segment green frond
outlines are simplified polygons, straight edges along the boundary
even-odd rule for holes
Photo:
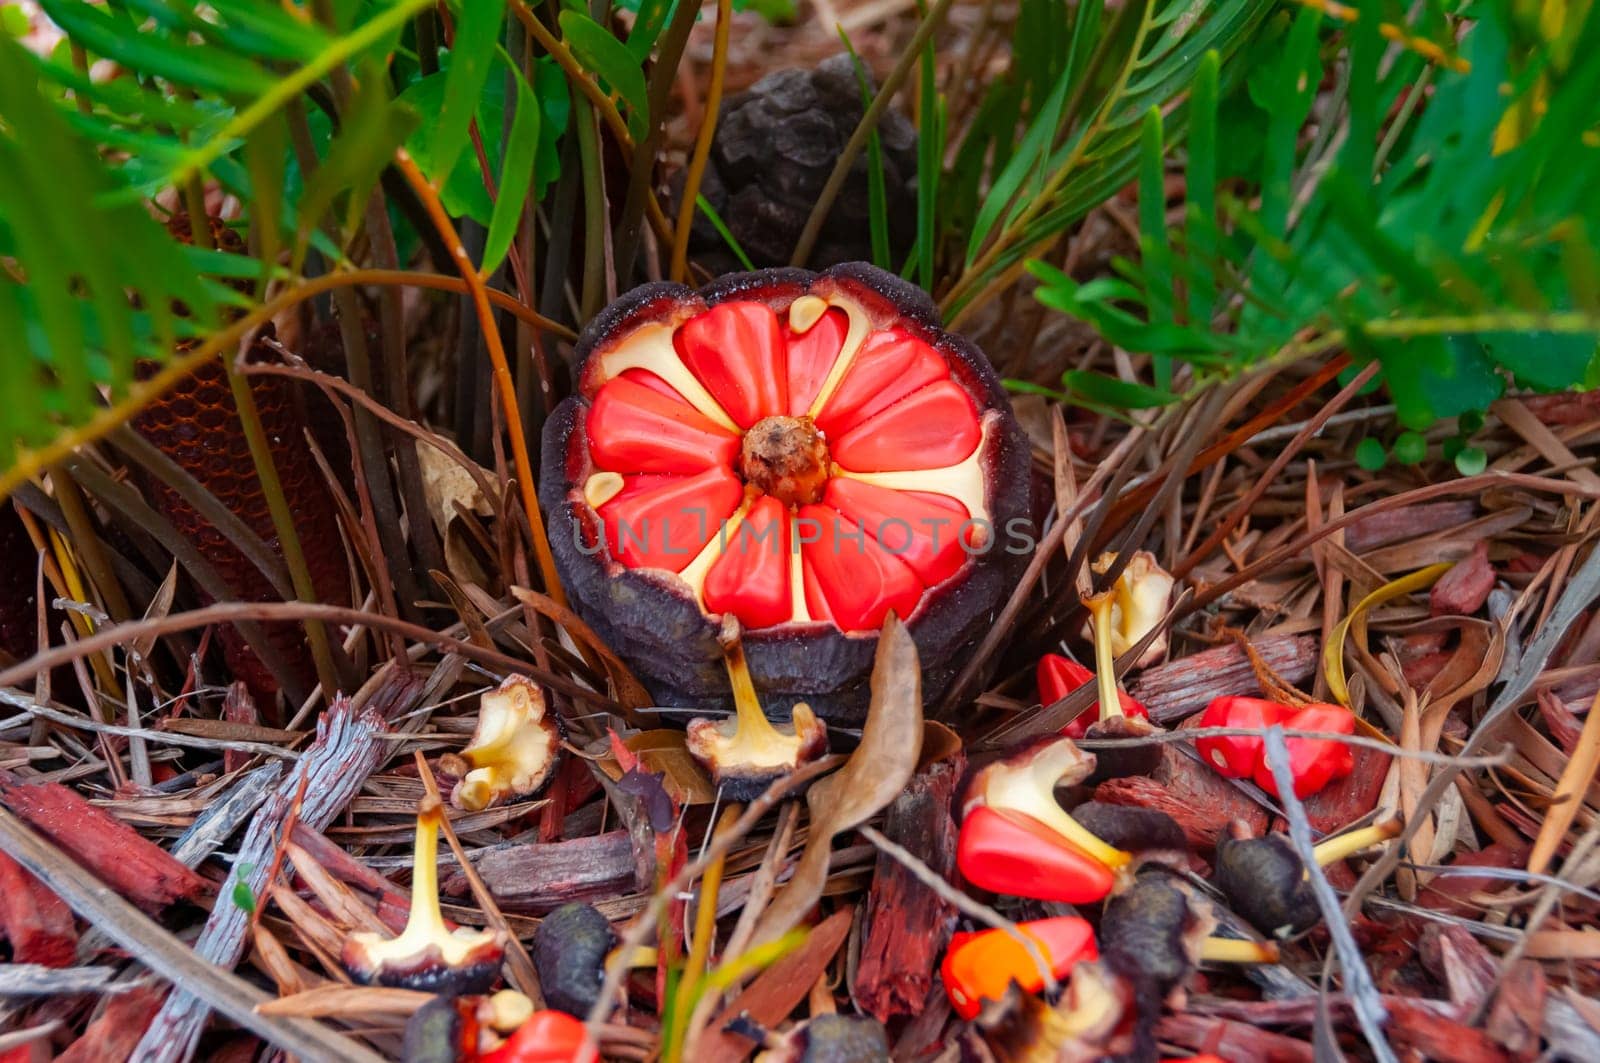
[[[1230,193],[1218,193],[1217,117],[1228,91],[1212,78],[1219,59],[1207,58],[1186,107],[1191,133],[1184,224],[1168,229],[1144,196],[1156,194],[1162,152],[1174,149],[1166,115],[1146,119],[1141,175],[1141,263],[1124,267],[1122,282],[1082,285],[1038,268],[1040,302],[1092,323],[1112,344],[1152,356],[1159,383],[1163,359],[1181,357],[1207,377],[1342,344],[1362,359],[1377,358],[1402,423],[1413,428],[1487,407],[1511,383],[1544,390],[1584,386],[1594,370],[1600,333],[1600,271],[1586,236],[1600,230],[1600,125],[1592,102],[1600,96],[1600,62],[1561,62],[1550,42],[1517,22],[1507,0],[1474,4],[1462,24],[1461,57],[1409,34],[1405,51],[1394,51],[1377,29],[1388,10],[1379,2],[1362,2],[1355,21],[1328,23],[1318,10],[1301,8],[1244,85],[1255,120],[1236,123],[1231,135],[1257,130],[1253,167]],[[1325,65],[1338,53],[1349,74],[1340,137],[1307,136],[1306,128]],[[1600,54],[1600,11],[1574,8],[1564,32],[1575,56]],[[1426,81],[1431,93],[1419,107],[1405,102]],[[1188,292],[1187,307],[1174,299],[1174,281]]]

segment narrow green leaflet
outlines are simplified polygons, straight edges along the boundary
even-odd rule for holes
[[[1600,82],[1600,55],[1600,8],[1573,8],[1559,37],[1571,43],[1571,64],[1556,62],[1547,30],[1520,17],[1513,0],[1483,0],[1448,16],[1430,6],[1406,30],[1433,33],[1448,61],[1429,64],[1414,50],[1393,48],[1376,27],[1397,15],[1383,0],[1360,0],[1358,19],[1332,22],[1312,8],[1280,15],[1256,52],[1243,93],[1230,90],[1220,52],[1205,56],[1187,106],[1190,129],[1183,224],[1169,228],[1155,198],[1174,145],[1169,121],[1182,106],[1147,119],[1142,136],[1140,262],[1114,264],[1119,277],[1081,283],[1034,262],[1038,301],[1089,323],[1110,343],[1153,359],[1159,384],[1162,358],[1175,357],[1226,376],[1269,358],[1344,349],[1360,360],[1376,359],[1401,424],[1415,434],[1442,418],[1469,418],[1500,397],[1509,383],[1547,391],[1584,385],[1600,364],[1600,261],[1590,244],[1600,228],[1600,198],[1577,190],[1600,187],[1600,155],[1594,106]],[[1345,71],[1350,82],[1340,126],[1311,111],[1327,68]],[[1103,380],[1076,382],[1094,400],[1116,398]],[[1419,457],[1418,437],[1403,436],[1397,460]],[[1447,446],[1445,455],[1467,471],[1478,457]],[[1389,460],[1381,442],[1373,439],[1364,454],[1373,463]],[[1129,406],[1155,397],[1128,394]],[[1410,104],[1426,88],[1424,105]]]
[[[627,106],[626,121],[630,134],[637,143],[648,134],[649,107],[646,82],[639,62],[626,46],[592,18],[580,11],[564,10],[558,17],[564,38],[584,67],[598,76],[613,95],[619,97]]]
[[[626,48],[641,65],[649,56],[668,21],[674,5],[674,0],[641,0],[638,7],[637,16],[626,40]]]
[[[489,225],[481,269],[485,275],[493,273],[508,252],[532,184],[534,167],[540,140],[540,104],[532,89],[519,71],[511,68],[516,86],[515,110],[500,172],[494,209]]]
[[[937,218],[940,170],[945,148],[945,104],[936,87],[936,61],[934,43],[930,37],[919,59],[917,190],[917,227],[915,260],[920,284],[926,291],[934,288],[935,229]]]
[[[1021,143],[991,187],[973,224],[966,254],[966,262],[970,267],[1001,216],[1011,204],[1025,181],[1034,174],[1051,147],[1071,85],[1071,68],[1062,73],[1040,113],[1030,125]]]
[[[193,88],[230,95],[257,95],[269,91],[276,79],[245,55],[190,40],[179,43],[154,33],[130,32],[130,24],[103,9],[75,0],[41,0],[42,9],[72,38],[94,54],[108,58],[144,74],[162,77]]]
[[[77,133],[60,106],[40,92],[39,70],[10,38],[0,37],[0,252],[12,265],[0,271],[0,314],[11,320],[0,365],[0,403],[8,407],[0,442],[0,455],[9,461],[18,445],[39,446],[94,413],[99,387],[121,394],[137,357],[162,357],[169,348],[174,323],[168,308],[179,302],[188,307],[198,328],[213,325],[217,306],[207,283],[193,269],[180,247],[140,203],[108,203],[116,178],[102,162],[94,144]],[[17,273],[27,278],[26,286],[12,282]]]
[[[887,198],[881,140],[875,127],[869,134],[867,144],[870,239],[874,264],[883,269],[892,269],[887,218]],[[864,111],[872,104],[872,91],[865,68],[844,29],[841,25],[838,33],[853,63]]]
[[[738,241],[709,201],[702,195],[697,195],[697,207],[705,216],[746,270],[754,271],[756,268]]]
[[[1123,409],[1138,409],[1159,407],[1179,401],[1180,396],[1169,391],[1083,370],[1068,370],[1061,378],[1067,393],[1099,406]]]
[[[531,88],[540,110],[531,193],[535,200],[542,198],[546,187],[560,175],[559,141],[569,121],[570,93],[564,73],[552,59],[540,58],[535,64]],[[492,222],[496,202],[490,197],[476,152],[462,152],[440,192],[443,201],[450,214],[470,217],[487,226]],[[476,115],[479,130],[485,131],[483,145],[491,175],[499,172],[503,165],[502,137],[497,133],[504,128],[507,58],[503,49],[498,49],[496,66],[484,85]],[[398,98],[424,116],[437,113],[442,103],[449,68],[412,82]],[[424,121],[413,129],[405,142],[409,151],[418,159],[431,157],[432,143],[438,132],[435,123]],[[503,188],[505,182],[496,180],[497,187]]]
[[[429,119],[436,127],[430,142],[430,156],[424,161],[430,176],[442,178],[451,174],[457,159],[469,143],[469,127],[481,97],[494,56],[504,13],[503,0],[466,0],[459,7],[441,109]],[[498,130],[479,130],[485,138],[498,135]]]
[[[307,182],[298,206],[298,229],[294,271],[298,272],[311,234],[340,195],[348,193],[347,214],[342,223],[345,232],[354,232],[370,191],[397,148],[419,123],[419,114],[404,103],[387,99],[387,82],[379,76],[366,77],[344,120],[341,135],[334,139],[325,158]]]

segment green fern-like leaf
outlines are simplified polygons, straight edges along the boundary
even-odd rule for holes
[[[204,330],[216,322],[219,308],[218,290],[205,282],[187,255],[141,205],[118,197],[118,185],[91,145],[75,132],[63,112],[41,90],[38,68],[18,44],[0,36],[0,234],[0,335],[0,374],[6,393],[0,407],[0,465],[10,465],[18,450],[47,443],[61,429],[88,419],[103,388],[114,396],[127,391],[135,361],[171,349],[180,328],[175,308],[187,308],[185,327]]]
[[[1378,359],[1401,423],[1413,429],[1487,407],[1510,381],[1544,390],[1584,385],[1595,363],[1600,331],[1600,270],[1588,235],[1600,231],[1600,130],[1593,104],[1600,91],[1600,11],[1573,8],[1554,43],[1519,25],[1505,0],[1474,5],[1462,39],[1462,57],[1435,68],[1405,51],[1386,67],[1378,61],[1389,45],[1379,26],[1392,12],[1373,0],[1350,25],[1327,25],[1320,10],[1303,9],[1278,28],[1268,59],[1252,70],[1245,88],[1260,132],[1243,192],[1217,197],[1217,59],[1206,59],[1188,107],[1192,129],[1185,225],[1169,232],[1149,201],[1160,195],[1158,151],[1173,144],[1157,118],[1146,119],[1140,263],[1121,265],[1122,281],[1082,284],[1038,266],[1040,301],[1093,324],[1111,343],[1153,356],[1158,383],[1165,358],[1189,360],[1205,377],[1238,372],[1262,361],[1345,346],[1359,357]],[[1306,136],[1306,125],[1332,40],[1350,67],[1347,115],[1339,137]],[[1188,291],[1187,305],[1174,299],[1174,278]]]

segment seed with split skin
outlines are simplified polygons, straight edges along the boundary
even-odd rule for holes
[[[971,779],[963,806],[964,815],[983,805],[998,811],[1015,812],[1035,820],[1114,871],[1130,863],[1130,854],[1106,843],[1072,818],[1055,799],[1055,787],[1075,785],[1089,777],[1095,769],[1095,755],[1084,753],[1068,738],[1047,738],[1028,745],[984,767]]]
[[[1304,865],[1289,838],[1277,833],[1254,838],[1240,836],[1237,825],[1217,843],[1214,882],[1233,910],[1267,936],[1288,937],[1308,929],[1321,920],[1321,914]],[[1402,826],[1398,820],[1390,820],[1333,837],[1312,850],[1321,867],[1397,836]]]
[[[551,779],[559,759],[561,731],[556,718],[548,714],[542,688],[525,676],[511,675],[495,690],[481,696],[477,724],[471,740],[458,756],[447,759],[440,766],[461,778],[451,792],[452,805],[474,812],[536,793]]]
[[[803,702],[793,706],[791,723],[777,726],[769,720],[761,706],[746,662],[736,618],[724,617],[721,639],[735,704],[735,716],[721,721],[697,717],[688,724],[686,744],[691,755],[711,773],[714,782],[728,799],[738,801],[754,799],[774,781],[827,750],[826,727]]]
[[[506,938],[499,929],[448,929],[443,920],[438,899],[437,852],[442,810],[437,801],[424,800],[417,817],[411,903],[408,921],[401,935],[391,939],[365,930],[348,935],[340,957],[345,968],[357,982],[455,995],[484,992],[499,975]]]

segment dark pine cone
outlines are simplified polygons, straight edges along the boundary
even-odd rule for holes
[[[794,68],[774,72],[723,104],[701,190],[758,269],[788,264],[806,222],[842,150],[865,111],[854,65],[848,54],[838,54],[810,70]],[[883,157],[890,241],[895,267],[908,252],[915,233],[916,132],[900,113],[886,110],[878,126]],[[843,262],[871,260],[868,152],[861,151],[805,265],[819,269]],[[716,274],[742,268],[708,219],[697,211],[689,244],[696,260]],[[683,175],[679,173],[676,190],[681,194]]]

